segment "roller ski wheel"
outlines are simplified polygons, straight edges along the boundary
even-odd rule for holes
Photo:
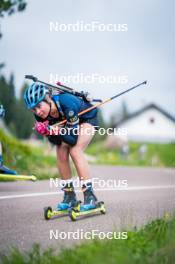
[[[47,221],[48,220],[52,217],[52,208],[50,207],[45,207],[44,210],[44,217]]]
[[[77,201],[75,205],[70,209],[69,210],[69,216],[72,221],[76,221],[77,219],[77,214],[80,212],[81,208],[81,201]]]
[[[89,209],[88,206],[90,205],[81,205],[81,204],[80,200],[75,206],[76,207],[71,208],[69,211],[69,216],[72,221],[76,221],[78,217],[88,215],[94,214],[100,212],[101,214],[105,214],[106,213],[106,209],[104,203],[104,202],[100,201],[102,202],[97,202],[97,203],[94,208]]]
[[[69,212],[70,219],[73,221],[76,221],[77,219],[77,214],[75,210],[74,209],[70,209]]]
[[[105,203],[101,201],[100,203],[99,201],[99,205],[101,214],[106,214],[106,209],[104,204]]]
[[[48,220],[55,216],[68,215],[68,210],[53,210],[52,207],[48,206],[50,207],[45,207],[44,210],[44,216],[45,220]]]

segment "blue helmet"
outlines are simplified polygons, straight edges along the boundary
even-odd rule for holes
[[[24,99],[27,106],[27,108],[32,109],[37,106],[40,102],[44,100],[46,95],[49,94],[49,90],[48,90],[47,86],[38,83],[34,83],[26,89],[24,93]]]

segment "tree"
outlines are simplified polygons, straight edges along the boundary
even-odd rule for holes
[[[129,115],[129,113],[127,105],[125,101],[122,101],[122,119],[126,119]]]
[[[129,116],[129,113],[127,105],[125,101],[122,101],[122,103],[119,109],[117,110],[115,110],[115,112],[111,114],[109,123],[109,127],[115,128],[119,122],[125,119]]]
[[[23,86],[19,99],[17,99],[15,95],[14,78],[13,74],[12,74],[9,81],[6,80],[4,76],[0,76],[0,102],[4,107],[5,111],[5,115],[4,119],[6,124],[11,132],[16,136],[19,138],[28,138],[31,134],[34,121],[33,115],[27,110],[24,104],[23,96],[23,92],[26,87],[26,85]]]
[[[98,119],[99,127],[107,128],[107,125],[104,119],[102,110],[100,109],[98,109]]]
[[[25,90],[27,86],[25,83],[23,87],[22,87],[19,100],[17,101],[16,112],[16,117],[14,121],[15,122],[16,130],[16,135],[18,138],[22,138],[24,139],[29,138],[31,134],[34,121],[34,118],[32,113],[26,109],[26,107],[24,103],[23,96],[24,90]]]
[[[104,119],[102,110],[100,109],[98,109],[98,124],[99,128],[103,128],[106,129],[107,127],[107,125]],[[97,132],[94,138],[93,139],[93,143],[95,142],[104,140],[106,138],[106,134],[102,135],[101,135]]]
[[[5,109],[6,113],[4,118],[6,125],[10,128],[11,132],[15,134],[18,137],[22,138],[26,138],[30,136],[32,128],[32,115],[29,115],[29,113],[26,109],[23,102],[22,97],[18,100],[15,95],[14,77],[12,73],[8,82],[5,77],[1,75],[0,76],[0,101],[3,105]],[[27,4],[25,0],[0,0],[0,16],[1,18],[5,16],[6,15],[11,15],[17,12],[21,12],[25,9]],[[0,63],[0,70],[4,67],[4,63]],[[2,36],[2,34],[0,30],[0,39]]]
[[[0,16],[1,18],[5,16],[5,14],[10,15],[14,14],[15,12],[19,12],[23,11],[26,7],[27,3],[23,0],[1,0],[0,3]],[[0,31],[0,37],[2,37],[2,33]]]
[[[0,95],[0,101],[3,105],[6,111],[5,118],[4,118],[7,125],[11,125],[9,124],[14,120],[15,110],[16,101],[15,92],[14,82],[14,78],[13,74],[11,74],[9,82],[6,80],[4,76],[1,76],[0,79],[0,88],[1,86]]]
[[[14,115],[14,111],[15,101],[16,99],[14,95],[14,85],[13,83],[14,79],[13,75],[11,75],[9,83],[4,76],[1,76],[0,79],[0,88],[1,86],[0,95],[0,101],[3,105],[6,111],[5,120],[5,121],[8,126],[13,119]]]

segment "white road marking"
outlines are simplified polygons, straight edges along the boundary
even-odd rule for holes
[[[167,189],[171,189],[175,188],[175,185],[168,185],[164,186],[139,186],[123,188],[101,188],[93,189],[96,191],[135,191],[146,190]],[[63,194],[63,192],[62,191],[59,191],[55,192],[47,192],[35,193],[31,193],[15,195],[8,195],[0,196],[0,200],[8,199],[21,198],[34,197],[45,196],[54,195]],[[80,193],[82,191],[78,190],[77,189],[76,193]]]

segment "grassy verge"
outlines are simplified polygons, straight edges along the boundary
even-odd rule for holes
[[[175,144],[167,144],[163,145],[153,144],[147,144],[147,150],[144,157],[141,158],[138,151],[141,145],[136,143],[130,143],[129,146],[130,152],[125,158],[118,149],[109,150],[105,148],[103,142],[97,142],[89,145],[86,153],[92,156],[94,156],[96,164],[120,165],[127,166],[144,166],[167,167],[175,167]],[[0,141],[3,142],[3,152],[4,164],[10,168],[16,170],[20,174],[24,174],[28,175],[32,174],[37,176],[38,179],[47,179],[51,177],[58,177],[56,166],[56,157],[43,154],[45,151],[41,148],[31,147],[22,143],[14,137],[6,135],[1,129],[0,131]]]
[[[4,165],[8,166],[10,168],[15,170],[20,174],[24,174],[28,175],[31,174],[36,175],[38,179],[46,179],[44,178],[54,177],[58,176],[58,175],[55,169],[54,171],[51,169],[56,167],[56,157],[44,155],[43,150],[44,149],[33,147],[31,147],[22,143],[14,137],[8,136],[1,130],[0,131],[0,141],[3,142],[3,151]]]
[[[92,240],[88,243],[85,242],[79,246],[69,249],[63,249],[60,254],[50,249],[43,252],[38,245],[34,245],[30,252],[22,253],[18,250],[14,249],[7,255],[1,255],[0,258],[1,262],[5,264],[23,264],[48,263],[58,263],[62,264],[64,263],[79,264],[83,263],[88,264],[96,263],[95,264],[117,263],[126,264],[138,263],[161,264],[175,264],[175,218],[169,220],[165,219],[158,219],[150,223],[140,230],[130,231],[128,233],[128,238],[124,240],[118,240],[114,239],[110,240]]]
[[[129,154],[125,156],[123,155],[122,155],[121,151],[116,148],[117,149],[110,150],[105,148],[103,142],[96,142],[88,147],[87,152],[87,154],[96,156],[96,162],[94,163],[101,164],[117,165],[130,166],[141,166],[164,167],[175,167],[175,144],[147,144],[146,147],[146,151],[142,158],[139,149],[141,146],[141,144],[135,143],[129,143]]]

